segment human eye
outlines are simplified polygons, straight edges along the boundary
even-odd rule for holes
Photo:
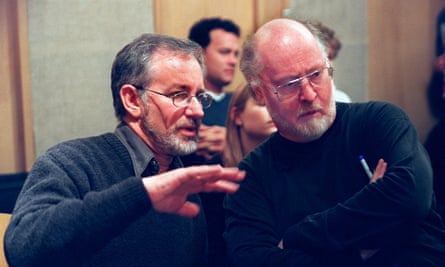
[[[310,78],[316,78],[320,76],[321,76],[321,71],[319,70],[318,70],[314,71],[314,72],[310,74]]]
[[[317,84],[322,78],[322,70],[318,70],[316,71],[315,71],[308,76],[310,77],[308,77],[311,82]]]
[[[284,85],[285,88],[292,89],[298,89],[298,88],[301,84],[302,78],[298,78],[293,80],[292,80],[288,82],[285,84]]]
[[[277,87],[277,90],[279,90],[280,95],[290,95],[295,93],[298,89],[301,83],[301,78],[297,78],[299,79],[295,79],[281,85]]]
[[[177,103],[183,102],[185,101],[186,103],[187,99],[188,101],[189,95],[188,93],[184,91],[180,91],[180,92],[173,93],[169,96]]]
[[[230,55],[232,52],[232,50],[228,48],[223,48],[219,50],[219,53],[222,55]]]
[[[301,83],[302,78],[301,80],[301,78],[297,78],[297,79],[292,80],[286,83],[285,86],[286,87],[298,87]]]

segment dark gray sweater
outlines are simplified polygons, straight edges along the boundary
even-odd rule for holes
[[[415,129],[404,112],[399,108],[387,103],[371,102],[364,104],[337,104],[337,116],[332,126],[320,139],[307,143],[296,143],[282,137],[277,133],[248,155],[240,164],[240,168],[246,170],[246,177],[235,194],[226,197],[227,216],[225,237],[232,266],[358,266],[445,266],[445,228],[434,208],[431,167],[424,150],[418,142]],[[359,155],[364,155],[371,169],[377,165],[377,161],[382,157],[389,165],[383,178],[371,184],[359,161]],[[360,260],[359,251],[364,249],[379,249],[378,253],[365,262]],[[284,243],[284,250],[277,247],[281,239]]]
[[[157,212],[152,209],[151,204],[140,177],[135,177],[130,156],[125,147],[114,134],[109,133],[100,136],[74,140],[57,145],[38,158],[26,181],[17,201],[12,218],[5,235],[5,252],[10,266],[169,266],[206,266],[206,246],[205,219],[202,213],[192,219]],[[199,196],[190,196],[191,201],[200,203]]]

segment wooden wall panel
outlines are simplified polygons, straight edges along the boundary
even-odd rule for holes
[[[241,27],[241,42],[260,25],[271,18],[280,17],[283,8],[287,7],[287,0],[274,1],[260,0],[227,0],[223,1],[217,0],[154,0],[155,10],[155,28],[157,33],[172,35],[183,38],[187,37],[189,29],[193,23],[203,17],[219,16],[225,18],[231,19]],[[234,82],[226,88],[229,92],[242,84],[244,80],[239,70],[235,74]]]
[[[254,24],[256,29],[263,24],[268,21],[276,18],[283,17],[283,12],[284,10],[289,8],[289,4],[290,5],[288,0],[282,0],[278,1],[276,0],[272,1],[268,0],[257,0],[259,1],[255,1],[255,12],[256,12]]]
[[[154,2],[155,8],[155,24],[156,32],[175,36],[183,38],[186,38],[189,30],[193,23],[203,17],[218,16],[231,19],[241,27],[243,36],[252,31],[252,23],[254,15],[254,1],[243,1],[231,0],[221,1],[215,0],[211,1],[205,0],[158,0]]]
[[[433,57],[435,32],[434,34],[436,16],[441,7],[445,5],[442,0],[429,0],[425,1],[411,0],[368,0],[369,14],[368,20],[369,30],[369,85],[368,96],[370,100],[385,100],[397,104],[407,112],[419,132],[419,139],[423,142],[434,122],[429,112],[426,94],[426,89],[431,73]]]
[[[241,30],[241,39],[244,40],[245,36],[252,32],[254,26],[253,22],[254,14],[254,1],[249,1],[229,0],[221,1],[215,0],[211,1],[205,0],[158,0],[154,2],[155,8],[155,28],[157,33],[166,34],[182,38],[187,38],[189,29],[193,23],[203,17],[217,16],[230,19],[239,25]],[[241,85],[244,80],[240,71],[236,71],[233,83],[225,89],[230,91]]]
[[[29,76],[27,31],[26,0],[8,1],[10,0],[0,0],[0,80],[2,83],[0,91],[0,124],[2,128],[0,132],[0,173],[10,173],[23,172],[29,170],[34,160],[34,147],[32,125],[31,97],[30,90]]]

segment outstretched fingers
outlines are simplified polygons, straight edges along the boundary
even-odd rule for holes
[[[199,214],[200,208],[198,204],[192,202],[186,201],[176,212],[176,214],[184,217],[191,218],[196,216]]]
[[[224,168],[219,165],[209,165],[203,166],[190,167],[189,179],[190,179],[191,192],[196,191],[193,193],[204,192],[214,192],[212,191],[221,192],[234,193],[239,187],[238,181],[239,182],[244,179],[245,171],[242,171],[237,168]],[[193,172],[197,172],[194,175]]]
[[[154,176],[143,178],[143,183],[151,200],[153,208],[159,212],[172,213],[187,217],[191,217],[196,216],[199,212],[199,205],[187,201],[187,196],[201,192],[219,192],[234,193],[239,187],[238,182],[244,179],[245,173],[237,168],[224,168],[219,165],[208,165],[206,166],[196,166],[178,169]]]
[[[215,182],[210,182],[206,183],[203,189],[204,192],[220,192],[233,193],[237,191],[239,187],[239,184],[234,182],[224,180],[220,180]]]

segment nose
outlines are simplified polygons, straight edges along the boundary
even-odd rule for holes
[[[316,98],[317,94],[316,90],[315,89],[311,83],[307,78],[306,78],[301,81],[299,93],[299,99],[302,101],[312,101]]]
[[[199,119],[201,119],[204,115],[203,107],[202,105],[196,97],[192,97],[187,107],[185,112],[187,116],[193,117]]]
[[[237,64],[239,59],[238,60],[238,55],[234,53],[231,53],[229,57],[229,61],[232,65],[236,65]]]

